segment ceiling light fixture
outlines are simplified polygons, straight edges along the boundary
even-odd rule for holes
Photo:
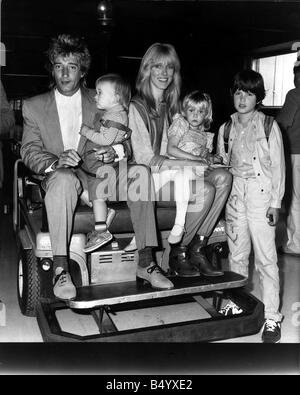
[[[113,5],[111,0],[101,0],[98,4],[97,8],[98,22],[99,20],[101,26],[104,27],[109,27],[113,26]]]

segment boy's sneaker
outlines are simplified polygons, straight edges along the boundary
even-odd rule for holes
[[[243,309],[242,309],[237,305],[234,302],[230,301],[224,307],[219,310],[219,313],[225,316],[230,316],[237,315],[243,313]]]
[[[281,336],[281,326],[280,322],[276,322],[275,320],[271,319],[267,319],[264,324],[262,332],[262,339],[263,343],[276,343],[280,342]]]
[[[108,243],[108,242],[112,240],[113,236],[108,230],[104,232],[101,233],[95,230],[87,234],[87,242],[83,250],[86,254],[93,251]]]
[[[74,299],[76,296],[76,289],[72,281],[70,274],[64,270],[63,269],[60,273],[56,273],[56,275],[53,282],[54,282],[53,292],[56,297],[63,300],[67,300]]]

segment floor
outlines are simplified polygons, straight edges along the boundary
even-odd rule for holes
[[[38,343],[43,341],[36,319],[23,316],[19,310],[17,298],[17,262],[18,260],[14,233],[12,225],[12,216],[11,212],[4,214],[2,204],[0,218],[0,298],[3,302],[0,306],[0,342],[21,343],[36,342]],[[284,316],[282,324],[282,336],[281,343],[300,343],[300,262],[299,258],[284,255],[280,255],[278,265],[279,265],[282,288],[282,303],[281,310]],[[95,322],[91,316],[76,314],[70,311],[65,313],[59,313],[64,329],[72,328],[75,333],[84,334],[89,332],[97,333],[97,328]],[[261,335],[260,333],[250,336],[224,340],[219,343],[261,343]],[[251,275],[248,287],[252,294],[260,299],[260,293],[258,277],[255,269]],[[282,220],[277,233],[278,243],[284,236],[284,225]],[[149,314],[143,318],[140,313],[134,318],[139,319],[149,320]],[[171,320],[175,312],[171,308],[168,312]],[[190,308],[192,312],[194,308],[192,304]],[[182,319],[185,319],[183,312]],[[155,318],[159,320],[159,315]],[[178,310],[176,314],[178,318]]]

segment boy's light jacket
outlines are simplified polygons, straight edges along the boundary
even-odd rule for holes
[[[264,129],[264,123],[265,115],[257,110],[252,119],[252,130],[256,137],[255,149],[252,158],[252,163],[256,178],[259,182],[261,187],[261,192],[270,193],[271,197],[270,202],[270,207],[280,208],[285,189],[285,163],[283,143],[280,129],[275,119],[267,142],[267,140]],[[231,127],[228,140],[228,153],[225,152],[224,139],[224,123],[219,130],[217,146],[217,153],[221,155],[225,164],[230,164],[231,155],[233,143],[237,135],[237,131],[235,125],[237,113],[231,115],[232,121]]]

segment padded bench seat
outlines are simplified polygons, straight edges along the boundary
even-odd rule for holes
[[[112,208],[116,211],[116,215],[109,229],[113,233],[133,233],[133,228],[130,216],[130,212],[127,206],[126,202],[117,202],[115,203],[109,203],[108,207]],[[94,217],[92,209],[87,206],[79,206],[76,212],[74,222],[74,228],[73,233],[86,233],[94,229]],[[162,231],[171,229],[174,223],[176,211],[175,205],[171,206],[171,202],[167,207],[166,203],[158,203],[155,211],[158,229]]]
[[[133,233],[133,228],[130,216],[130,212],[126,202],[108,202],[108,207],[112,208],[116,211],[116,215],[109,229],[113,234],[120,234]],[[174,201],[162,200],[157,202],[156,201],[155,217],[156,215],[157,230],[162,231],[170,231],[173,227],[176,215],[176,205]],[[94,229],[94,217],[92,208],[85,205],[79,204],[76,210],[74,220],[73,234],[80,233],[88,233]],[[41,195],[41,190],[39,186],[41,177],[33,174],[23,165],[23,170],[29,175],[25,189],[28,189],[24,193],[26,197],[34,203],[43,203],[43,199]],[[226,241],[226,236],[224,230],[224,222],[222,219],[217,225],[210,239],[211,242]],[[48,231],[48,227],[45,214],[45,207],[43,207],[43,212],[42,231],[44,232]],[[172,184],[170,188],[174,188]]]
[[[109,229],[113,233],[133,233],[133,227],[131,221],[129,209],[126,202],[108,202],[108,207],[112,208],[116,211],[116,215]],[[156,203],[156,211],[155,209],[157,226],[160,231],[170,230],[174,224],[176,213],[176,206],[174,201],[161,201]],[[74,222],[73,233],[88,233],[94,229],[94,217],[92,208],[86,205],[83,205],[79,203],[75,213]],[[43,177],[32,173],[23,164],[23,170],[28,179],[26,188],[27,190],[25,194],[30,201],[37,203],[43,203],[43,200],[41,192],[40,183]],[[44,222],[43,227],[44,231],[48,228],[47,224]]]

